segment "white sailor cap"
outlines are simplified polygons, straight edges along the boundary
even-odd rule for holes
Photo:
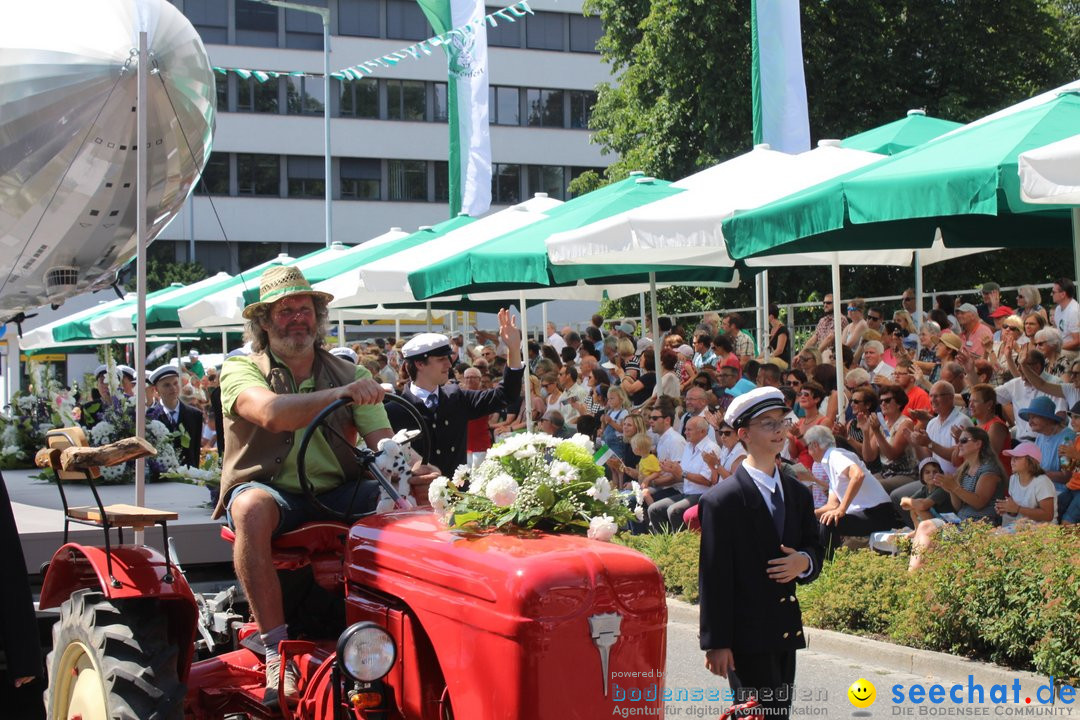
[[[150,382],[155,385],[164,378],[171,376],[175,376],[179,377],[179,371],[177,367],[169,364],[160,367],[154,370],[150,377]]]
[[[188,355],[192,358],[198,358],[199,356],[199,351],[195,349],[190,349]]]
[[[99,364],[95,371],[95,378],[105,375],[108,371],[108,364]]]
[[[437,333],[421,333],[416,335],[404,344],[402,348],[402,354],[405,359],[421,359],[432,356],[448,356],[452,354],[449,338],[445,335]]]
[[[134,380],[136,376],[136,372],[134,368],[126,365],[118,365],[116,369],[122,376],[126,376],[132,380]]]
[[[354,364],[358,363],[359,359],[357,355],[351,348],[342,346],[340,347],[335,347],[330,350],[331,354],[344,359],[348,360]]]
[[[730,404],[725,414],[725,422],[733,428],[743,427],[752,419],[768,411],[776,409],[787,410],[783,395],[779,389],[772,387],[760,387],[736,397]]]

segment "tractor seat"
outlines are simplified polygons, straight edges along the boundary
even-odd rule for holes
[[[343,587],[343,564],[345,541],[349,531],[349,526],[341,522],[321,521],[304,524],[273,539],[271,546],[274,565],[276,570],[297,570],[310,564],[317,584],[331,591]],[[235,533],[227,526],[221,526],[221,538],[232,544],[235,540]]]

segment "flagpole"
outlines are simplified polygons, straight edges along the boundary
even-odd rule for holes
[[[148,151],[148,110],[147,106],[148,76],[148,36],[146,31],[140,31],[138,41],[137,94],[136,185],[137,239],[136,254],[137,296],[135,365],[136,369],[135,424],[136,436],[142,440],[146,438],[146,299],[147,285],[146,268],[147,229]],[[145,507],[145,484],[146,462],[144,457],[135,460],[136,506]],[[134,534],[134,544],[141,545],[143,541],[143,532],[137,529]],[[168,548],[163,548],[164,552],[168,553]]]

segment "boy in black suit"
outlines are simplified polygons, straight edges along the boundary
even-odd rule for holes
[[[786,409],[780,390],[764,386],[737,397],[728,408],[724,420],[736,430],[749,455],[733,475],[708,490],[700,500],[701,552],[699,575],[700,597],[700,646],[706,653],[706,668],[728,680],[739,702],[755,696],[765,708],[766,717],[786,717],[790,709],[795,672],[795,651],[806,646],[794,583],[811,582],[820,571],[823,556],[811,494],[790,472],[776,464],[787,438]]]

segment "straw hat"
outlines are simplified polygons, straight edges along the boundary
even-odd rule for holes
[[[299,269],[293,266],[274,266],[264,271],[260,281],[260,294],[259,301],[246,306],[242,314],[244,318],[250,319],[259,308],[290,296],[299,295],[312,295],[329,302],[333,300],[333,296],[328,293],[314,291],[308,281]]]

